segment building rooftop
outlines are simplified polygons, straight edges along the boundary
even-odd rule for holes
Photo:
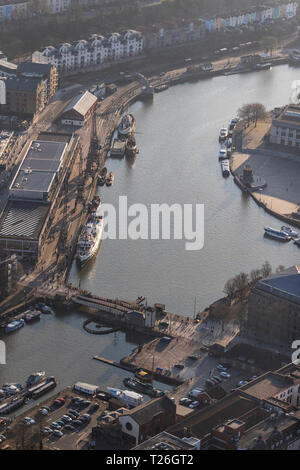
[[[172,435],[165,431],[164,431],[149,439],[135,447],[131,450],[153,450],[151,449],[160,450],[158,449],[165,450],[193,450],[194,446],[177,437]]]
[[[293,437],[293,429],[295,434],[297,434],[297,430],[300,429],[300,422],[298,417],[290,414],[280,414],[282,415],[273,414],[273,415],[249,429],[241,438],[238,443],[238,449],[248,450],[246,449],[258,450],[271,449],[273,444],[276,448],[276,443],[282,441],[287,441]]]
[[[71,111],[75,111],[81,115],[84,117],[89,110],[97,101],[97,97],[95,96],[91,93],[87,91],[86,92],[79,95],[73,98],[71,101],[63,111],[63,115],[68,112]]]
[[[273,124],[274,123],[279,126],[282,125],[297,127],[297,128],[300,127],[300,105],[287,105],[289,106],[285,107],[277,118],[273,120]]]
[[[192,435],[200,439],[211,432],[212,429],[230,419],[238,418],[256,408],[257,404],[249,398],[244,397],[236,391],[216,403],[207,407],[203,410],[197,412],[171,427],[167,430],[171,433],[181,437],[184,433],[184,428],[188,428]]]
[[[40,193],[48,193],[56,174],[59,170],[62,164],[67,146],[67,142],[60,142],[37,140],[31,143],[27,152],[10,187],[10,192],[15,197],[20,197],[41,198]],[[28,192],[29,196],[24,194]]]
[[[38,87],[40,83],[40,79],[30,79],[22,77],[18,78],[14,77],[8,77],[5,82],[6,84],[6,90],[11,91],[18,91],[35,92]]]
[[[9,201],[0,219],[0,238],[7,238],[37,240],[49,210],[49,205],[41,204],[37,202]]]
[[[22,62],[18,64],[17,71],[20,75],[30,77],[43,77],[49,74],[50,73],[53,66],[51,64],[47,64],[32,62]]]
[[[300,266],[293,266],[277,274],[271,276],[266,279],[262,280],[257,283],[255,287],[287,300],[300,304]]]
[[[163,412],[171,411],[175,410],[176,406],[168,397],[164,396],[152,400],[141,404],[133,409],[128,411],[126,415],[128,415],[133,419],[140,425],[147,423],[153,419],[153,417]]]
[[[6,60],[2,59],[0,59],[0,70],[9,72],[10,73],[14,73],[16,71],[17,67],[17,65]]]

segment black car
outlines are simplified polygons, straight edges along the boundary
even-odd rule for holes
[[[72,424],[68,424],[63,428],[66,430],[72,432],[76,431],[75,430],[74,426],[70,425]]]
[[[99,409],[99,405],[98,403],[94,403],[89,409],[89,411],[88,409],[89,413],[93,413]]]
[[[73,421],[72,424],[73,425],[77,427],[82,426],[83,423],[81,423],[83,422],[77,419]]]

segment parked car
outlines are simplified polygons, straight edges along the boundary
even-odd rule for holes
[[[184,397],[180,399],[179,402],[180,405],[185,405],[187,401],[190,401],[190,399],[186,397]]]
[[[79,419],[85,422],[89,422],[91,420],[91,416],[88,414],[86,413],[82,415]]]
[[[189,406],[189,408],[193,409],[198,407],[199,406],[199,402],[197,401],[193,401]]]
[[[228,372],[222,371],[221,373],[220,371],[220,376],[226,379],[227,379],[231,378],[231,376]]]
[[[60,430],[56,429],[54,430],[52,435],[55,437],[60,438],[64,435],[63,434]]]
[[[221,364],[217,364],[219,365],[215,368],[222,371],[228,371],[226,370],[228,369]]]
[[[83,422],[78,419],[77,419],[73,421],[72,425],[76,426],[77,427],[82,426]]]
[[[207,379],[205,383],[206,383],[207,386],[214,386],[215,384],[211,379]]]
[[[6,436],[5,437],[2,433],[0,436],[0,443],[2,443],[7,439]]]
[[[198,356],[193,354],[191,355],[190,356],[189,354],[188,359],[195,361],[198,360]]]
[[[183,364],[179,363],[180,364],[176,364],[175,363],[174,368],[180,369],[180,370],[184,369],[185,366]]]
[[[79,414],[76,410],[72,409],[71,410],[70,408],[69,413],[71,413],[75,416],[78,417],[79,415]]]
[[[49,427],[46,427],[42,428],[41,432],[43,435],[47,435],[52,433],[52,429]]]
[[[72,424],[68,424],[63,428],[66,430],[72,432],[76,431],[75,430],[74,426],[70,425]]]
[[[72,418],[66,415],[64,415],[61,417],[61,421],[63,421],[63,422],[68,424],[68,423],[72,422]]]
[[[99,404],[97,403],[95,403],[89,408],[89,412],[92,413],[93,413],[99,409]]]
[[[56,422],[52,422],[50,425],[51,428],[55,430],[59,430],[63,427]]]
[[[242,380],[238,382],[237,386],[240,387],[248,384],[248,381]]]
[[[43,408],[42,408],[39,410],[41,414],[45,416],[48,415],[49,411],[47,409]]]

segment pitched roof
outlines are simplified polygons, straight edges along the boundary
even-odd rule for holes
[[[64,110],[63,115],[68,112],[73,110],[80,114],[80,115],[85,116],[86,114],[89,110],[97,101],[97,97],[96,97],[91,93],[87,91],[75,97],[74,97]]]
[[[140,425],[147,423],[153,419],[157,415],[163,412],[174,412],[175,415],[176,406],[167,396],[163,396],[144,403],[127,412],[125,416],[129,416],[133,419]]]

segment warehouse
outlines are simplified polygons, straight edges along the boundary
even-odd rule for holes
[[[70,125],[74,126],[79,127],[83,126],[93,112],[97,104],[97,97],[88,91],[81,94],[72,99],[68,106],[65,109],[61,117],[62,124],[66,125]]]
[[[0,219],[0,248],[5,252],[31,256],[38,256],[40,237],[43,227],[49,211],[50,206],[39,202],[13,201],[9,201]]]
[[[68,144],[65,142],[43,141],[37,140],[31,143],[11,185],[9,191],[11,198],[16,199],[37,200],[46,202],[50,199],[58,181],[60,172],[66,155],[66,149]]]

